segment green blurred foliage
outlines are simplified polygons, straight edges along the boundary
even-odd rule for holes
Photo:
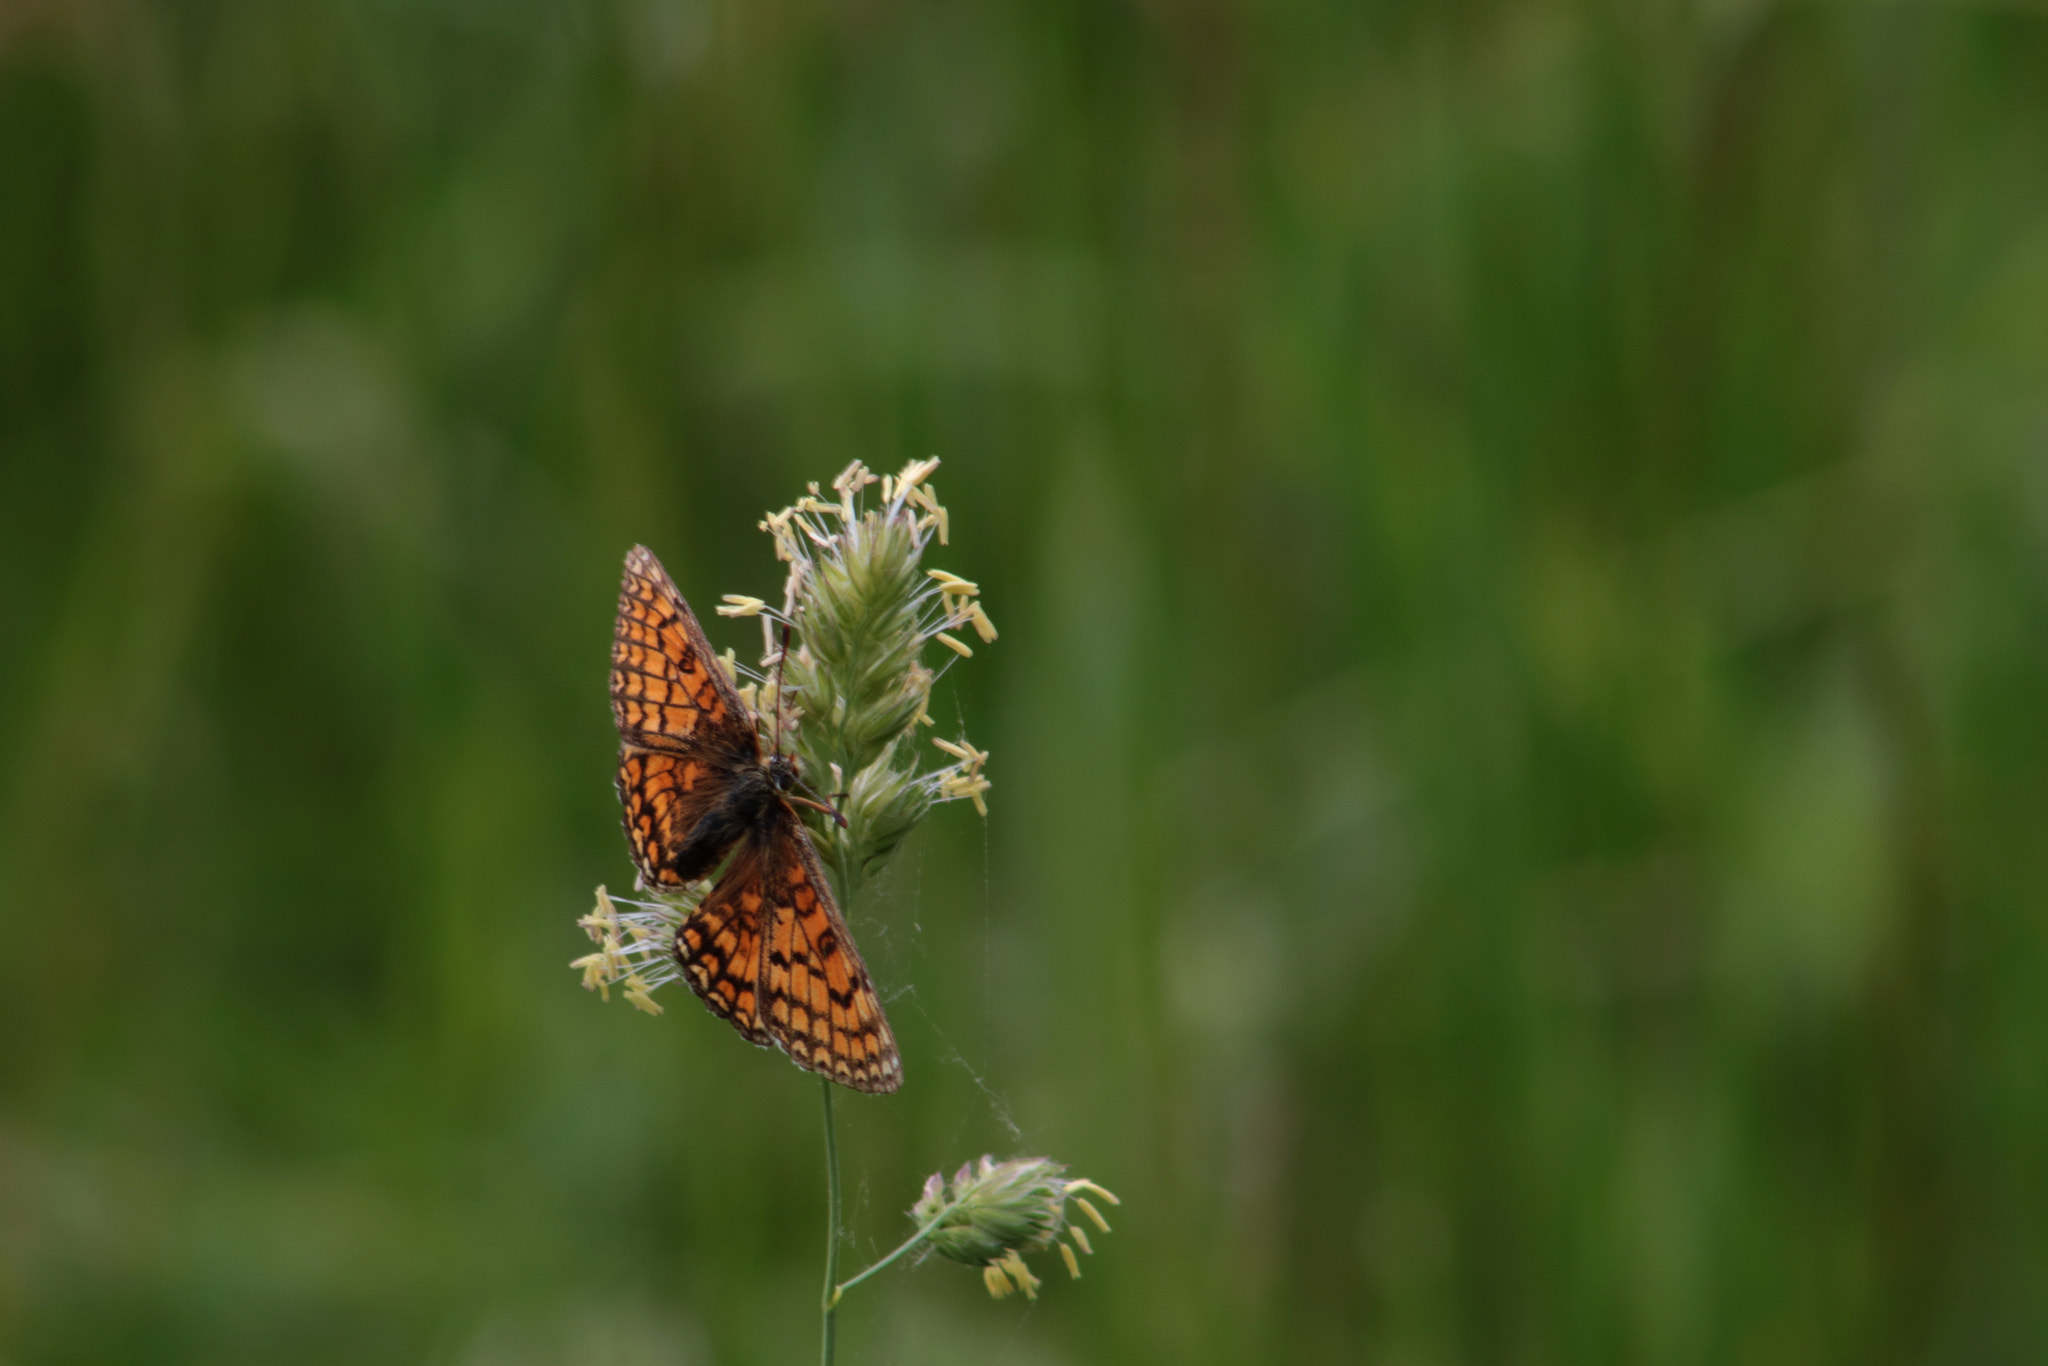
[[[627,885],[604,678],[619,557],[644,539],[698,604],[780,583],[757,516],[856,457],[883,468],[937,453],[956,543],[935,562],[980,581],[1004,636],[942,684],[935,712],[994,751],[991,817],[940,809],[852,915],[905,1047],[906,1090],[840,1106],[858,1263],[899,1239],[922,1176],[986,1151],[1049,1153],[1125,1197],[1082,1282],[996,1305],[960,1267],[892,1272],[847,1302],[844,1362],[2012,1362],[2048,1360],[2048,651],[2048,14],[2020,4],[1183,2],[946,5],[885,0],[376,0],[0,7],[0,1188],[0,1362],[768,1363],[809,1359],[822,1245],[816,1088],[677,994],[659,1022],[584,995],[567,969],[593,884]]]

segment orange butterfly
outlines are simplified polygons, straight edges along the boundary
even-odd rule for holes
[[[800,1066],[864,1093],[894,1092],[902,1083],[901,1061],[889,1026],[790,795],[799,775],[793,758],[777,753],[764,758],[755,720],[705,638],[692,612],[652,552],[638,545],[627,556],[612,653],[610,696],[623,750],[617,780],[629,845],[643,886],[668,891],[725,870],[678,931],[676,950],[686,980],[709,1008],[757,1046],[778,1045]]]

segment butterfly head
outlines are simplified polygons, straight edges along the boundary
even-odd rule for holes
[[[787,804],[809,808],[827,815],[842,829],[848,824],[844,814],[828,802],[798,793],[794,789],[802,785],[801,773],[796,761],[792,756],[777,753],[768,760],[766,768],[771,784]]]

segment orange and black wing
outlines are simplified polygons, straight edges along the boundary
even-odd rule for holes
[[[768,849],[758,863],[760,891],[765,903],[764,949],[759,996],[764,1027],[797,1064],[850,1088],[871,1093],[894,1092],[902,1083],[901,1060],[881,1004],[829,888],[809,840],[794,812],[784,805]]]
[[[760,762],[753,721],[681,595],[651,552],[637,545],[627,556],[615,632],[610,679],[612,705],[623,748],[617,782],[630,848],[644,886],[670,889],[682,884],[670,861],[690,832],[723,795],[736,765]]]
[[[779,1045],[799,1066],[854,1089],[872,1093],[894,1092],[902,1084],[901,1060],[880,1003],[797,818],[784,807],[785,816],[765,846],[746,840],[718,884],[677,932],[677,953],[686,979],[708,1007],[754,1043]]]
[[[673,861],[692,830],[719,801],[730,781],[730,769],[709,755],[684,755],[667,750],[645,749],[628,744],[624,747],[616,780],[629,847],[644,888],[675,890],[689,881],[678,872]]]
[[[766,897],[759,850],[749,842],[743,844],[722,879],[701,904],[687,917],[677,933],[676,952],[687,982],[713,1013],[729,1021],[750,1042],[767,1047],[774,1039],[762,1023],[759,994],[763,921]]]
[[[686,603],[653,553],[638,545],[627,555],[615,630],[610,683],[614,716],[623,743],[687,754],[706,748],[722,754],[759,757],[752,719]]]

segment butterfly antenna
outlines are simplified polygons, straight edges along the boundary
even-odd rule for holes
[[[774,751],[779,756],[783,713],[783,697],[782,686],[784,666],[789,652],[791,629],[787,621],[782,623],[782,642],[776,665]],[[848,825],[845,816],[831,803],[792,794],[786,799],[830,816],[842,829]]]
[[[789,622],[783,621],[781,631],[781,648],[777,657],[775,687],[775,711],[773,741],[773,753],[781,755],[780,747],[784,706],[783,695],[783,683],[784,669],[789,649],[791,633]]]

